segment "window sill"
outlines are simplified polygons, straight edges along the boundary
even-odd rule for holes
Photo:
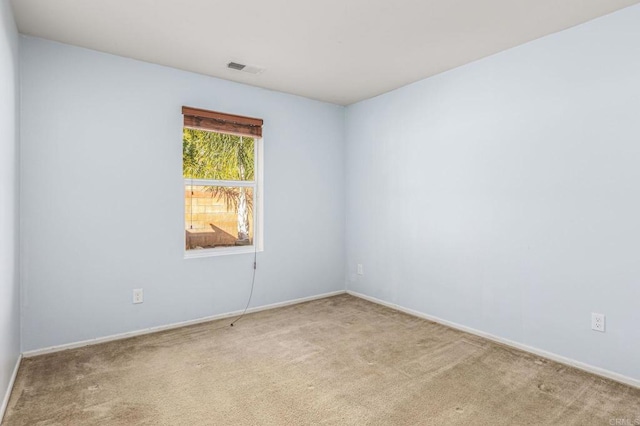
[[[227,247],[204,249],[190,250],[184,252],[184,259],[188,259],[210,257],[214,257],[227,255],[240,254],[253,254],[256,250],[254,246],[242,246],[238,247]],[[263,250],[259,247],[256,252],[262,252]]]

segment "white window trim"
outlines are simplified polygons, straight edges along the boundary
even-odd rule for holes
[[[254,207],[253,211],[254,223],[254,244],[250,246],[224,247],[194,250],[188,250],[184,249],[184,259],[188,259],[212,257],[237,254],[251,254],[264,251],[264,240],[263,225],[264,221],[263,196],[264,179],[263,170],[263,138],[254,138],[254,158],[256,159],[255,170],[255,181],[202,180],[202,179],[183,179],[183,183],[182,187],[184,192],[185,185],[208,185],[213,186],[217,185],[226,186],[255,187],[254,194]],[[186,214],[183,208],[183,225],[186,221]],[[184,233],[183,235],[183,247],[184,245]]]

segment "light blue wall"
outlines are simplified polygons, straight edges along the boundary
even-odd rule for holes
[[[640,5],[619,12],[419,82],[347,108],[347,226],[348,289],[609,370],[640,379],[640,59]],[[590,330],[590,312],[606,313],[608,331],[603,334]],[[357,262],[364,265],[365,276],[354,276]]]
[[[250,288],[253,258],[250,254],[183,260],[183,189],[181,157],[182,105],[264,118],[264,192],[265,250],[257,256],[259,265],[252,307],[344,289],[344,108],[328,104],[39,39],[22,37],[22,168],[23,350],[30,350],[244,309]],[[144,288],[144,304],[132,305],[132,288]]]
[[[19,226],[18,212],[19,208],[18,195],[18,96],[19,87],[18,66],[18,36],[12,12],[8,0],[0,0],[0,407],[4,399],[6,390],[20,352],[20,311],[18,230]],[[0,408],[0,421],[3,412]]]

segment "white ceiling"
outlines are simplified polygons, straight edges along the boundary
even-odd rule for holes
[[[581,23],[640,1],[636,0],[395,0],[136,0],[12,0],[19,29],[22,33],[159,64],[343,105],[359,101],[540,37]],[[233,61],[265,67],[266,71],[258,76],[227,69],[226,63]]]

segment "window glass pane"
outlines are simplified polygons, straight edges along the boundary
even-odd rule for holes
[[[254,146],[255,140],[251,138],[207,131],[183,128],[183,174],[184,178],[222,180],[254,181]]]
[[[185,185],[185,222],[186,238],[185,245],[187,250],[201,249],[219,247],[244,246],[253,244],[253,187],[236,187]]]

